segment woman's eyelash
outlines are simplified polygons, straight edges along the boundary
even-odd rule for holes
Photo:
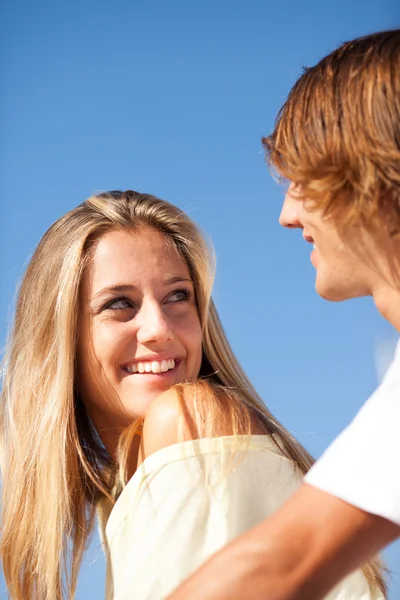
[[[115,311],[124,310],[128,308],[134,308],[135,306],[132,300],[127,297],[121,296],[112,299],[108,301],[101,307],[100,311],[107,310],[111,310]],[[189,300],[193,297],[193,291],[189,288],[180,288],[175,290],[170,294],[170,298],[177,294],[182,294],[183,298],[174,301],[177,302],[183,302]],[[115,304],[119,302],[124,302],[128,304],[128,306],[122,306],[117,307],[113,306]]]
[[[176,301],[178,302],[182,302],[186,300],[189,300],[193,295],[193,291],[189,288],[180,288],[175,290],[174,290],[171,295],[172,296],[176,295],[177,294],[181,294],[185,297]]]
[[[105,304],[101,309],[102,310],[108,310],[106,309],[118,311],[119,310],[123,310],[126,308],[132,308],[134,307],[134,303],[129,298],[122,296],[121,296],[108,301]],[[114,307],[112,306],[118,302],[125,302],[129,304],[131,306],[119,307]]]

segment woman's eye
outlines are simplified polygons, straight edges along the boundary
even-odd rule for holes
[[[184,289],[180,290],[176,290],[169,298],[169,302],[183,302],[190,299],[192,295],[192,294],[191,290],[187,289]]]
[[[128,308],[132,308],[133,306],[132,302],[128,299],[124,298],[119,298],[121,299],[116,299],[107,303],[107,305],[103,308],[107,309],[116,310],[122,310]]]

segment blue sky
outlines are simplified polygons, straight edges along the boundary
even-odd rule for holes
[[[338,0],[334,2],[238,0],[190,2],[178,0],[56,2],[16,0],[2,4],[0,19],[0,63],[3,92],[0,97],[0,271],[0,340],[4,341],[11,314],[15,286],[32,251],[47,227],[58,217],[97,190],[129,188],[158,195],[184,208],[212,238],[216,249],[218,268],[214,295],[231,344],[270,409],[317,457],[352,417],[377,384],[379,373],[397,335],[377,313],[370,298],[333,305],[315,295],[313,269],[301,233],[284,231],[277,222],[284,191],[272,179],[264,162],[259,138],[271,131],[276,113],[303,67],[313,63],[345,40],[377,30],[400,26],[400,10],[396,0]],[[76,600],[96,600],[103,596],[104,564],[97,536],[87,553]],[[400,543],[385,553],[389,566],[396,571],[391,586],[391,599],[400,597]]]

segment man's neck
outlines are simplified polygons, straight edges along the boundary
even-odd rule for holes
[[[400,289],[398,289],[389,285],[381,286],[381,287],[373,293],[373,299],[378,310],[383,317],[392,324],[392,325],[400,334]]]

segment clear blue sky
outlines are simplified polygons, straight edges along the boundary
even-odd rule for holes
[[[200,2],[179,0],[53,2],[17,0],[2,3],[0,18],[0,45],[2,92],[0,99],[0,213],[0,340],[4,340],[12,308],[14,289],[29,255],[50,223],[96,190],[130,188],[158,195],[184,208],[212,238],[216,248],[218,264],[215,298],[232,346],[270,409],[317,457],[356,412],[377,384],[376,349],[391,346],[396,334],[377,313],[369,298],[335,305],[323,301],[314,293],[314,272],[309,261],[309,250],[298,232],[284,231],[277,222],[284,191],[273,181],[263,161],[260,138],[271,130],[276,113],[304,66],[310,65],[345,40],[377,30],[400,26],[399,0],[338,0],[334,2],[246,0],[204,0]],[[76,599],[93,600],[103,597],[104,563],[97,537],[87,553]],[[385,554],[390,567],[396,571],[391,587],[391,599],[400,598],[400,543]]]

